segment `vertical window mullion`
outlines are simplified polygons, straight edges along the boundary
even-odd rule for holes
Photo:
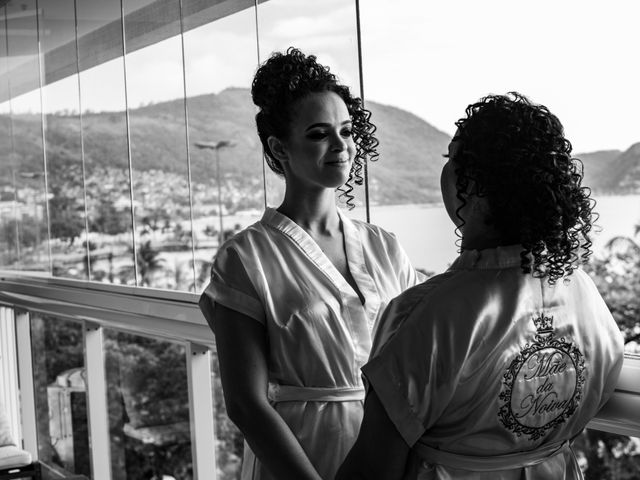
[[[133,175],[131,143],[131,134],[128,90],[127,67],[127,48],[125,28],[125,19],[124,0],[120,0],[121,27],[122,39],[122,51],[125,101],[125,117],[127,144],[127,152],[129,177],[130,199],[132,230],[133,265],[135,286],[139,285],[139,277],[137,257],[138,256],[137,247],[137,238],[135,214]]]
[[[49,195],[48,162],[47,161],[46,134],[46,117],[44,111],[43,89],[44,85],[44,54],[42,50],[40,31],[40,18],[41,10],[39,6],[39,0],[36,0],[36,27],[37,49],[38,79],[38,85],[40,105],[41,123],[41,130],[43,163],[45,198],[45,206],[47,226],[47,240],[49,263],[49,272],[53,275],[53,259],[52,250],[51,221]]]
[[[257,63],[257,69],[261,62],[260,53],[259,23],[258,12],[258,0],[254,0],[255,24],[256,41]],[[263,182],[264,204],[265,210],[267,206],[267,202],[266,165],[266,161],[264,151],[262,157],[262,172]]]
[[[193,201],[190,145],[189,134],[189,120],[188,109],[186,69],[185,62],[184,30],[183,9],[183,1],[179,0],[180,39],[181,43],[182,72],[183,86],[183,103],[185,123],[185,140],[187,167],[187,174],[189,211],[189,215],[191,235],[191,265],[193,285],[193,291],[196,290],[197,280],[196,267],[194,222]]]
[[[79,50],[78,29],[77,4],[77,0],[73,0],[74,10],[74,37],[75,45],[76,67],[78,94],[78,109],[80,137],[80,151],[81,161],[82,183],[84,210],[85,240],[85,248],[87,271],[87,278],[90,282],[92,278],[91,271],[91,252],[89,238],[89,220],[87,198],[85,159],[84,136],[84,129],[82,105]]]
[[[360,97],[362,101],[365,107],[364,83],[362,57],[361,25],[360,22],[360,0],[354,0],[355,2],[356,30],[358,58],[358,73],[360,88]],[[370,223],[370,212],[369,189],[369,183],[368,170],[369,164],[368,160],[364,162],[363,168],[365,193],[365,200],[366,222]]]

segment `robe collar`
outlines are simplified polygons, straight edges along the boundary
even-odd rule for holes
[[[301,227],[288,217],[282,214],[273,208],[267,207],[262,218],[261,222],[270,226],[280,231],[294,241],[340,291],[351,306],[357,305],[364,308],[370,323],[374,320],[380,303],[378,291],[365,263],[365,255],[362,240],[355,224],[338,207],[338,212],[342,225],[345,242],[346,255],[349,269],[365,300],[365,306],[361,304],[357,294],[309,234]]]
[[[492,248],[480,250],[464,250],[452,264],[449,270],[482,269],[497,269],[521,266],[521,259],[520,255],[523,250],[523,246],[519,245],[500,246],[496,248]]]

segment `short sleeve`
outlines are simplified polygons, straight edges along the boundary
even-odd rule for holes
[[[217,253],[211,271],[211,281],[200,297],[199,306],[210,326],[212,326],[214,304],[218,303],[247,316],[261,323],[265,324],[265,315],[263,305],[250,278],[239,254],[232,246],[228,246]]]
[[[404,290],[427,280],[427,276],[421,272],[416,270],[412,264],[406,252],[394,234],[390,232],[387,232],[390,238],[389,245],[389,250],[392,256],[392,260],[395,266],[398,277],[401,281],[402,289]]]
[[[407,444],[411,447],[439,417],[451,398],[457,384],[456,375],[463,361],[463,356],[456,355],[452,347],[451,331],[442,325],[447,325],[446,318],[438,318],[439,314],[429,308],[429,300],[435,293],[435,287],[439,282],[433,279],[404,293],[388,306],[381,319],[382,328],[377,335],[374,355],[362,369],[367,385],[376,392],[388,415]]]

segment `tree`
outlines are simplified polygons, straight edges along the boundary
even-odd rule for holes
[[[0,237],[8,246],[10,251],[15,249],[19,240],[21,247],[37,247],[39,239],[46,238],[46,229],[44,225],[35,218],[31,216],[23,216],[21,220],[16,223],[13,219],[2,223],[0,230]]]
[[[136,258],[138,271],[139,281],[139,286],[151,286],[151,275],[155,272],[162,269],[164,265],[164,259],[159,258],[160,251],[152,247],[150,240],[147,240],[139,245]],[[124,283],[128,283],[128,280],[134,279],[134,273],[132,264],[121,268],[119,272],[119,276]]]
[[[587,270],[593,278],[607,305],[625,337],[625,344],[640,340],[640,288],[640,223],[635,229],[635,238],[617,236],[610,240],[605,247],[603,257],[593,259],[588,266]]]
[[[68,241],[71,246],[75,239],[81,234],[85,227],[84,220],[84,214],[82,204],[75,198],[68,196],[64,193],[62,188],[55,188],[51,190],[53,195],[49,202],[50,222],[51,234],[53,238],[57,238]]]
[[[103,201],[98,204],[95,217],[90,223],[90,227],[92,231],[98,232],[109,235],[115,235],[126,232],[131,228],[131,217],[129,212],[120,210],[117,209],[111,201]]]
[[[593,279],[624,336],[626,344],[640,341],[640,245],[639,241],[640,223],[635,230],[635,238],[625,237],[616,237],[610,240],[605,247],[602,258],[595,258],[586,266],[586,270]],[[583,454],[587,464],[585,475],[586,480],[601,480],[636,479],[640,470],[640,446],[628,437],[595,430],[586,430],[577,440],[574,448]]]

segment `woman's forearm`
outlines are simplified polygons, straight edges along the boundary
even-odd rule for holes
[[[252,404],[243,410],[247,413],[236,413],[232,419],[243,434],[247,442],[256,456],[273,477],[279,479],[322,480],[310,461],[300,444],[286,423],[267,401]]]

